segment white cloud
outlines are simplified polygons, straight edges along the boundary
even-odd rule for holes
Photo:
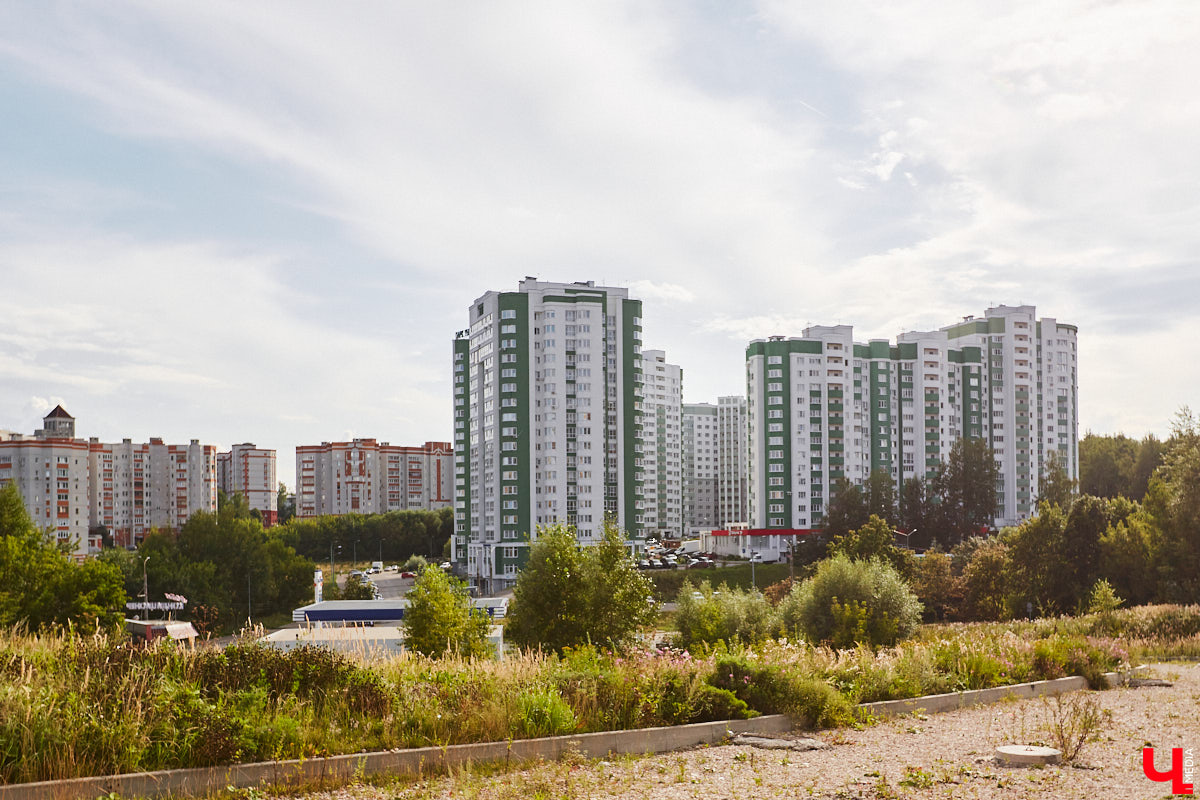
[[[310,238],[203,230],[203,221],[147,232],[124,220],[173,207],[184,188],[72,173],[70,158],[44,169],[14,154],[20,174],[0,192],[0,254],[6,323],[0,334],[0,413],[20,416],[30,395],[62,394],[74,414],[119,436],[155,433],[266,440],[280,448],[354,432],[393,440],[446,437],[447,344],[471,299],[488,289],[513,289],[522,274],[625,285],[646,301],[646,339],[686,369],[689,400],[740,391],[742,350],[749,338],[798,334],[806,324],[852,323],[863,338],[936,327],[999,302],[1026,302],[1081,327],[1081,337],[1154,351],[1165,327],[1182,333],[1200,322],[1184,299],[1200,292],[1187,270],[1200,250],[1200,156],[1193,144],[1200,117],[1191,78],[1200,68],[1200,18],[1190,0],[1021,2],[763,3],[741,42],[732,20],[671,4],[359,6],[300,3],[139,4],[56,10],[15,4],[0,10],[0,72],[89,130],[170,161],[231,172],[263,198],[246,227],[284,207],[312,212]],[[1083,420],[1121,420],[1130,403],[1109,385],[1084,382]],[[1125,315],[1140,275],[1157,275],[1165,264],[1179,269],[1162,301]],[[1166,392],[1195,395],[1200,377],[1181,375]],[[1158,379],[1134,358],[1129,378],[1148,386]]]
[[[632,295],[642,299],[662,300],[669,304],[684,303],[692,303],[696,298],[695,293],[684,286],[677,284],[647,280],[639,280],[631,282],[628,287]]]

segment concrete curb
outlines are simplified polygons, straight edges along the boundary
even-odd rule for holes
[[[1010,698],[1025,699],[1090,688],[1085,677],[1073,676],[1057,679],[1025,683],[914,698],[861,704],[857,707],[862,713],[877,716],[892,716],[908,714],[919,711],[927,713],[941,713],[980,704],[990,704]],[[1143,665],[1125,673],[1110,672],[1103,674],[1107,686],[1095,688],[1108,688],[1126,683],[1131,677],[1146,669]]]
[[[785,733],[795,726],[787,715],[771,715],[748,720],[734,720],[676,726],[437,747],[429,747],[309,759],[139,773],[0,786],[0,800],[88,800],[113,793],[126,797],[200,796],[229,787],[241,788],[310,783],[330,779],[343,781],[359,775],[386,774],[418,774],[476,762],[528,761],[539,758],[553,760],[571,751],[593,759],[612,754],[652,754],[723,741],[729,733]]]
[[[307,759],[114,775],[32,783],[0,785],[0,800],[90,800],[113,793],[126,797],[201,796],[230,787],[243,788],[349,780],[353,777],[385,773],[417,775],[471,763],[555,759],[571,751],[592,759],[614,754],[654,754],[723,741],[729,733],[779,734],[791,731],[795,725],[788,715],[768,715],[749,720],[733,720],[664,727],[483,743],[418,748]],[[874,716],[900,715],[920,711],[938,713],[978,704],[993,703],[1009,697],[1029,698],[1087,688],[1087,680],[1079,676],[1053,680],[860,705],[859,710]],[[1106,673],[1109,686],[1124,682],[1129,675]]]

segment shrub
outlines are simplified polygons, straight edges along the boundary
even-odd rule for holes
[[[540,688],[523,691],[517,697],[517,724],[519,733],[527,737],[551,736],[573,732],[576,727],[575,715],[570,705],[554,690]]]
[[[853,561],[842,554],[822,562],[814,576],[795,588],[780,607],[780,621],[785,631],[801,631],[814,643],[827,643],[838,649],[849,648],[861,643],[873,646],[890,646],[915,632],[920,621],[921,605],[892,566],[879,560]]]
[[[776,612],[760,593],[731,589],[724,584],[715,592],[706,580],[696,589],[689,581],[685,581],[678,597],[675,624],[679,632],[678,647],[693,648],[698,645],[712,645],[720,641],[753,644],[768,639],[777,627]]]
[[[853,721],[853,710],[848,700],[832,686],[822,680],[798,675],[777,665],[766,664],[742,655],[718,656],[709,680],[717,688],[731,692],[753,709],[763,713],[786,713],[802,718],[807,726],[830,727]]]

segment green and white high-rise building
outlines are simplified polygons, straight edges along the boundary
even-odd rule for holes
[[[453,346],[453,386],[455,449],[455,527],[451,556],[473,583],[488,592],[511,587],[540,526],[559,522],[574,525],[582,544],[599,541],[606,512],[636,541],[641,538],[642,438],[641,302],[630,298],[625,288],[596,287],[593,282],[554,283],[525,278],[516,292],[488,292],[471,303],[468,328],[458,333]]]
[[[888,474],[897,487],[911,477],[926,477],[947,455],[959,436],[982,437],[993,448],[1001,476],[995,524],[1010,525],[1034,513],[1039,479],[1055,457],[1073,479],[1078,477],[1078,413],[1075,327],[1049,318],[1037,319],[1033,306],[989,308],[982,319],[968,318],[935,331],[902,333],[894,345],[885,340],[855,343],[851,326],[812,326],[798,338],[775,337],[750,343],[746,356],[750,472],[749,497],[752,528],[819,528],[834,485],[842,477],[859,484],[875,470]]]

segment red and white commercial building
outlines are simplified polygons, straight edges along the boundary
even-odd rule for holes
[[[355,439],[349,442],[327,442],[314,446],[297,446],[296,451],[296,515],[300,518],[353,513],[382,513],[401,510],[433,510],[450,506],[452,501],[453,450],[449,442],[429,442],[416,447],[397,446],[371,439]]]
[[[0,488],[15,481],[31,520],[41,529],[50,531],[80,559],[100,549],[100,539],[89,537],[88,474],[88,442],[75,438],[74,419],[60,405],[44,417],[44,427],[31,436],[8,433],[0,441]]]
[[[249,508],[260,513],[264,527],[272,527],[278,520],[278,485],[276,475],[276,450],[259,448],[252,443],[232,444],[230,451],[219,453],[217,457],[218,488],[229,497],[240,493],[246,500]]]

